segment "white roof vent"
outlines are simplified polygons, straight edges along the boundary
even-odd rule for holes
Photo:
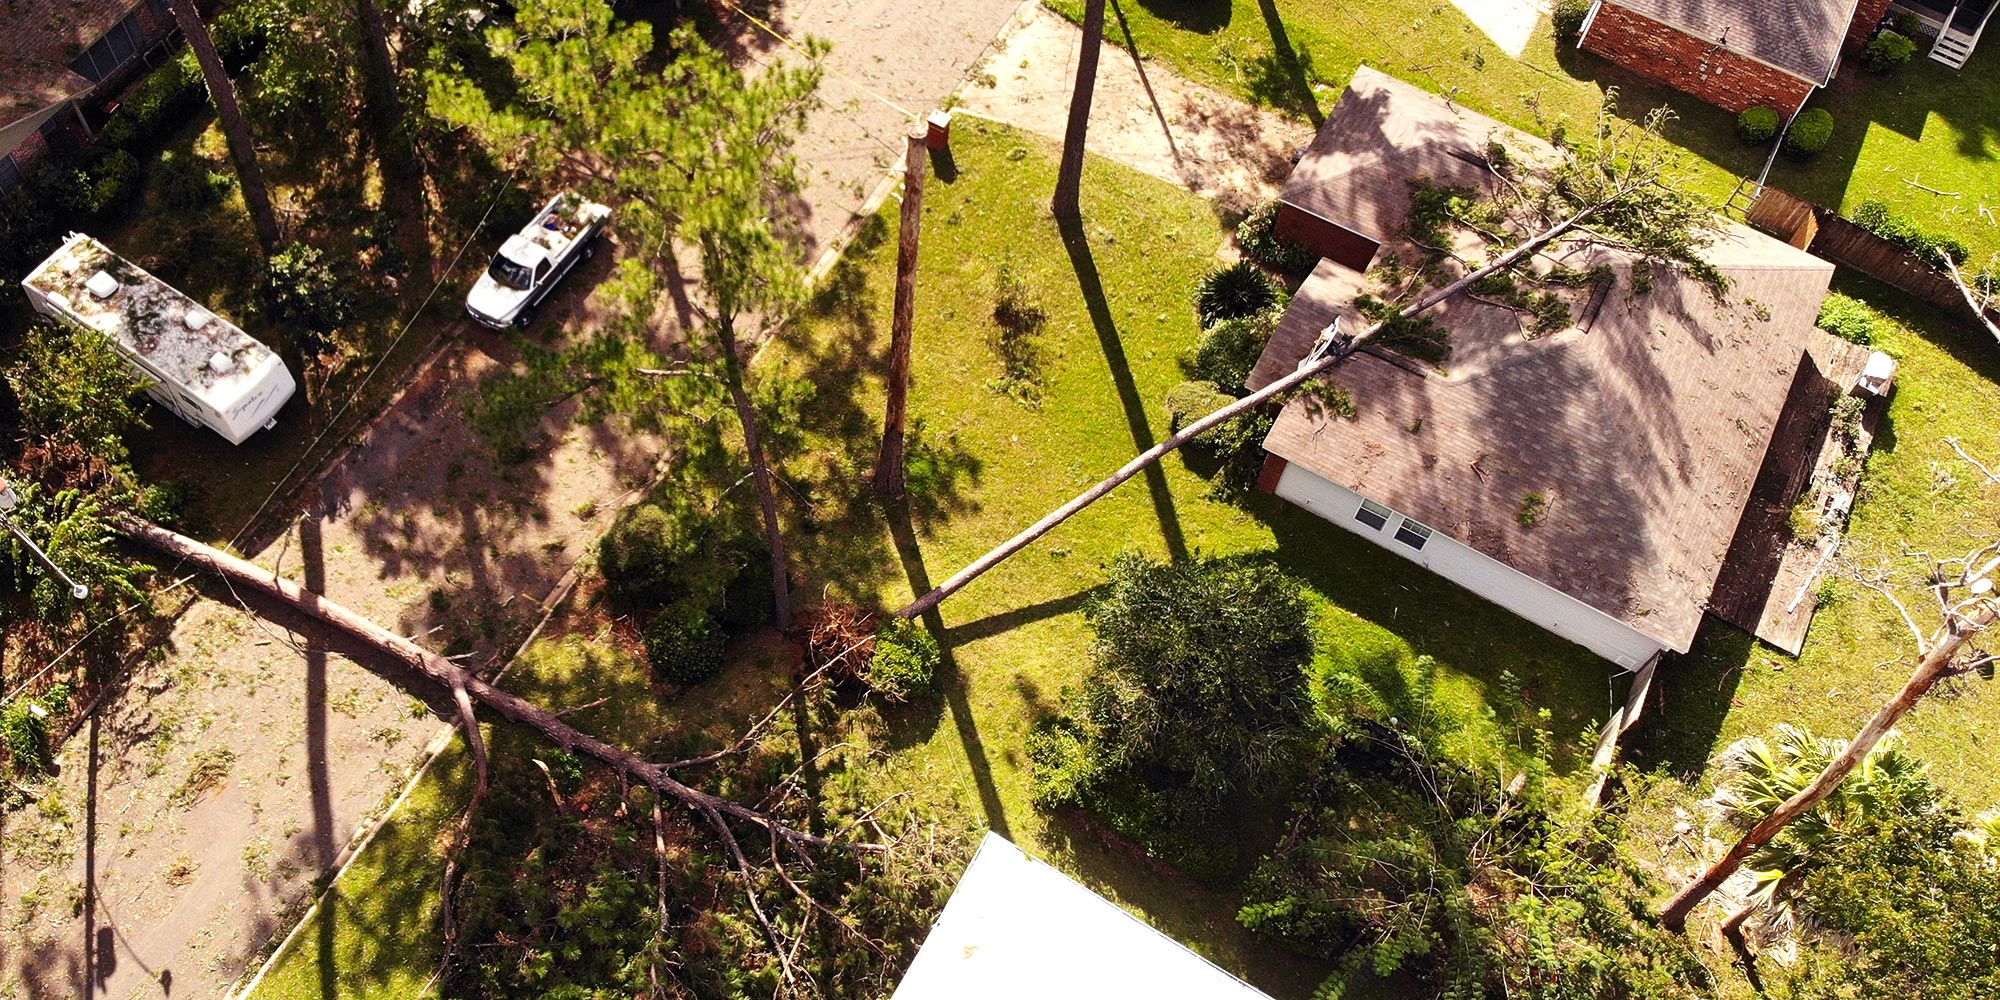
[[[107,272],[100,270],[93,274],[85,283],[88,290],[96,297],[100,299],[108,298],[116,292],[120,286],[118,280]]]
[[[183,316],[183,323],[190,330],[199,330],[206,326],[214,317],[205,311],[198,308],[189,308]]]
[[[1873,395],[1885,395],[1892,383],[1897,370],[1897,362],[1889,355],[1880,351],[1872,352],[1859,381],[1860,388]]]
[[[216,373],[226,373],[233,369],[235,363],[233,358],[228,352],[215,352],[207,362],[209,368]]]

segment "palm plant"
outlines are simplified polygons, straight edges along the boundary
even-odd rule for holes
[[[1731,930],[1759,906],[1783,907],[1782,891],[1796,883],[1839,840],[1864,834],[1891,816],[1926,812],[1939,808],[1934,786],[1925,778],[1926,764],[1902,750],[1893,732],[1866,754],[1852,775],[1820,803],[1751,855],[1745,866],[1756,882],[1744,908],[1727,921]],[[1780,725],[1773,741],[1749,736],[1724,751],[1725,778],[1720,782],[1715,799],[1728,818],[1746,828],[1754,825],[1814,781],[1829,763],[1846,748],[1846,740],[1816,737],[1800,727]]]

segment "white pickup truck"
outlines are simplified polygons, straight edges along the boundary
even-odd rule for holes
[[[469,293],[466,305],[468,314],[477,323],[495,329],[530,326],[537,306],[578,261],[594,256],[598,236],[610,215],[610,208],[565,191],[554,198],[519,232],[508,237]]]

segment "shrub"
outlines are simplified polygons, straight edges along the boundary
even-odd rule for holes
[[[0,708],[0,742],[5,744],[14,772],[26,776],[40,776],[51,768],[46,721],[34,711],[40,706],[32,699],[17,699]]]
[[[643,635],[648,661],[656,678],[662,683],[678,687],[688,687],[710,679],[718,672],[722,664],[725,638],[707,611],[693,603],[683,602],[664,607],[647,625]]]
[[[1555,36],[1562,44],[1574,44],[1578,41],[1583,25],[1592,5],[1590,0],[1558,0],[1552,15]]]
[[[1865,69],[1877,73],[1887,73],[1910,60],[1915,53],[1916,45],[1912,39],[1894,31],[1882,31],[1865,46],[1860,55],[1860,62]]]
[[[1274,281],[1251,261],[1244,260],[1212,270],[1198,282],[1196,292],[1196,308],[1202,327],[1209,328],[1221,321],[1246,317],[1268,310],[1277,304],[1280,292]]]
[[[1767,142],[1776,134],[1780,124],[1780,116],[1774,109],[1766,107],[1753,107],[1742,112],[1737,121],[1737,131],[1739,136],[1745,143],[1755,145]]]
[[[269,259],[261,292],[273,318],[300,334],[309,354],[323,353],[329,345],[325,337],[354,319],[354,295],[344,279],[324,258],[320,250],[307,244],[295,243],[283,248]]]
[[[1314,730],[1304,668],[1313,651],[1310,607],[1299,582],[1267,564],[1237,559],[1196,559],[1161,565],[1129,553],[1116,561],[1104,594],[1085,608],[1096,638],[1093,668],[1063,717],[1049,724],[1029,743],[1036,803],[1044,807],[1075,805],[1092,809],[1109,824],[1167,861],[1200,878],[1231,870],[1242,847],[1238,803],[1283,781],[1303,758]]]
[[[1216,410],[1235,402],[1235,397],[1220,391],[1214,383],[1203,381],[1187,381],[1179,384],[1168,392],[1165,404],[1171,430],[1176,433],[1185,426]]]
[[[1834,132],[1835,122],[1830,112],[1823,108],[1811,108],[1800,113],[1794,120],[1783,141],[1783,147],[1788,156],[1801,160],[1809,159],[1821,153],[1827,146]]]
[[[1849,217],[1851,221],[1918,257],[1931,266],[1945,270],[1947,257],[1952,263],[1962,263],[1968,259],[1969,251],[1965,244],[1954,236],[1923,230],[1908,220],[1893,213],[1885,202],[1870,200],[1862,203]]]
[[[1863,302],[1838,293],[1831,293],[1823,300],[1816,324],[1823,330],[1859,345],[1872,345],[1880,328],[1880,323],[1874,311]]]
[[[110,148],[149,152],[207,101],[206,88],[192,62],[191,53],[162,64],[129,90],[99,132],[98,143]]]
[[[157,180],[163,203],[170,209],[183,212],[198,212],[216,205],[229,189],[233,180],[230,175],[210,170],[205,160],[195,155],[170,150],[162,154]]]
[[[689,594],[681,568],[700,552],[699,536],[685,528],[680,517],[649,501],[621,511],[599,542],[599,568],[614,595],[634,604],[666,604]]]
[[[877,634],[875,651],[866,675],[867,684],[890,701],[903,701],[928,694],[934,689],[935,673],[942,657],[936,639],[921,623],[911,619],[892,616]]]
[[[1223,320],[1212,326],[1185,361],[1185,367],[1195,380],[1211,383],[1224,392],[1235,393],[1242,391],[1250,374],[1275,328],[1278,312],[1273,309],[1249,316]]]
[[[1280,204],[1271,200],[1253,209],[1238,227],[1237,236],[1245,254],[1252,259],[1282,273],[1300,275],[1310,272],[1317,264],[1320,255],[1310,249],[1278,236],[1274,230]]]

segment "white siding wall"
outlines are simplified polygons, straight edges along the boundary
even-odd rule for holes
[[[1661,644],[1585,603],[1492,558],[1432,527],[1432,534],[1420,551],[1394,539],[1403,515],[1394,513],[1380,530],[1355,519],[1364,497],[1292,463],[1286,466],[1274,492],[1281,497],[1422,566],[1560,636],[1585,647],[1627,670],[1635,670],[1663,649]]]

